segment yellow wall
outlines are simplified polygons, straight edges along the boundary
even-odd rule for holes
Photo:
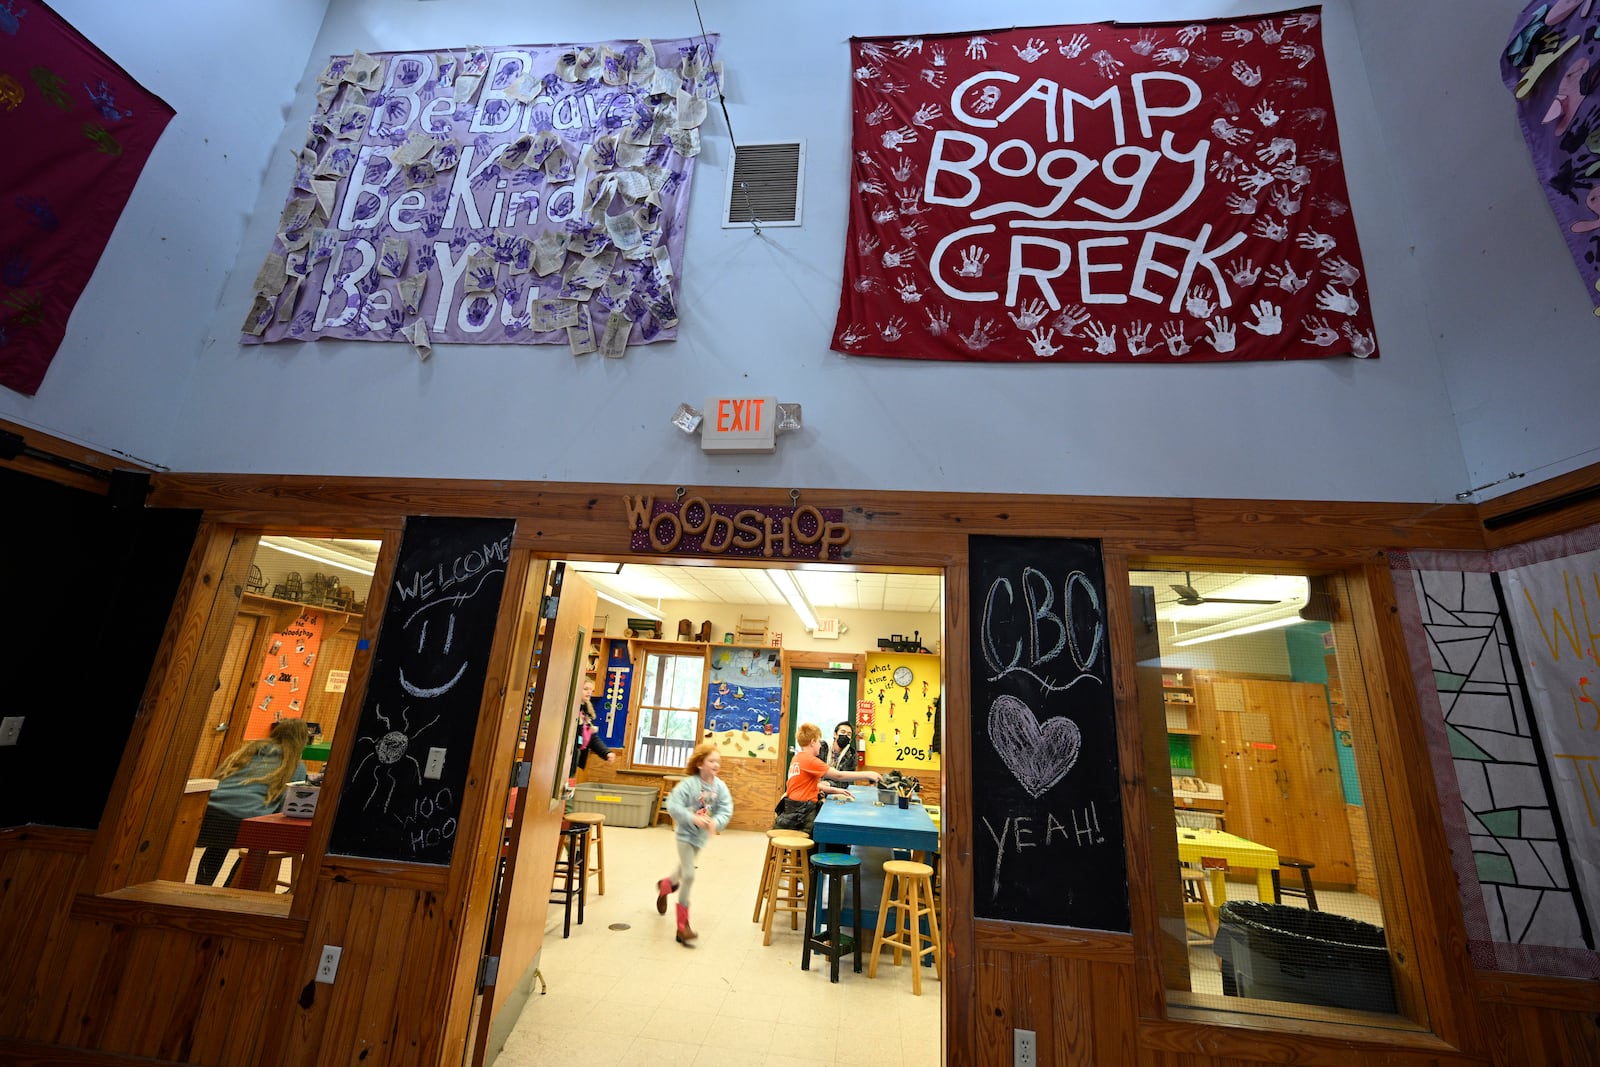
[[[917,770],[938,771],[941,757],[928,751],[938,713],[935,705],[940,695],[940,657],[923,654],[869,653],[866,658],[865,685],[858,697],[858,735],[867,738],[865,764],[875,768],[891,766],[914,774]],[[910,671],[909,683],[902,684],[895,679],[896,670],[903,667]],[[861,721],[868,703],[872,704],[870,724]]]

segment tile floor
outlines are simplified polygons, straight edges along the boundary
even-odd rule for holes
[[[849,957],[842,958],[839,984],[829,982],[826,960],[813,956],[810,972],[800,970],[801,934],[775,922],[772,944],[763,948],[761,928],[750,920],[767,839],[764,833],[732,830],[711,842],[701,853],[691,906],[692,924],[700,936],[691,950],[675,942],[672,908],[665,917],[656,913],[654,883],[676,864],[672,835],[665,825],[643,829],[606,827],[606,896],[590,891],[584,924],[562,939],[562,906],[550,905],[540,965],[548,992],[532,994],[494,1063],[498,1067],[649,1065],[809,1067],[856,1064],[877,1067],[929,1067],[940,1063],[941,986],[930,967],[923,970],[923,995],[913,996],[909,961],[896,970],[888,953],[881,957],[877,979],[868,979],[866,954],[861,975],[853,974]]]

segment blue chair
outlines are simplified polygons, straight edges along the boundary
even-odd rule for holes
[[[812,887],[807,901],[806,932],[802,956],[802,970],[808,970],[813,949],[830,960],[830,982],[839,982],[839,958],[848,949],[840,926],[844,882],[848,881],[853,891],[852,910],[854,973],[862,972],[862,951],[860,881],[861,860],[853,855],[837,852],[822,852],[811,856]],[[825,888],[827,892],[828,923],[824,937],[816,932],[818,898]]]

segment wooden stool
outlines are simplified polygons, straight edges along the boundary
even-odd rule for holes
[[[1218,918],[1209,889],[1207,872],[1193,867],[1181,867],[1180,871],[1183,883],[1185,905],[1194,901],[1201,905],[1206,929],[1206,939],[1213,939],[1217,936]],[[1188,930],[1186,916],[1185,925]],[[1191,942],[1198,940],[1191,938]]]
[[[663,783],[660,789],[655,823],[659,825],[664,819],[670,827],[674,827],[674,822],[667,806],[667,799],[673,788],[687,776],[682,775],[671,774],[663,776]]]
[[[582,824],[591,827],[592,845],[592,856],[586,856],[586,876],[597,876],[598,884],[598,895],[604,895],[605,889],[603,830],[605,818],[602,813],[590,812],[568,812],[564,817],[564,822],[569,825]]]
[[[927,864],[908,861],[890,860],[883,864],[885,879],[868,977],[875,978],[880,953],[885,946],[894,947],[894,965],[900,966],[903,950],[912,954],[913,994],[920,996],[922,956],[931,951],[937,976],[942,982],[942,954],[940,946],[937,915],[932,902],[931,867]],[[891,908],[896,914],[895,930],[886,937],[887,919]],[[926,918],[927,932],[922,932],[921,921]]]
[[[778,911],[790,912],[792,929],[799,929],[799,918],[806,913],[808,892],[807,855],[814,845],[812,839],[796,832],[769,838],[769,851],[774,854],[772,867],[769,873],[765,898],[766,913],[763,922],[763,946],[770,945],[774,918]]]
[[[550,903],[565,903],[563,938],[570,937],[573,898],[578,900],[578,924],[583,924],[586,893],[585,858],[585,847],[589,826],[581,823],[562,827],[554,875],[562,879],[562,884],[559,888],[552,884]],[[562,858],[562,843],[565,847],[565,859]]]
[[[772,839],[781,836],[793,836],[797,831],[773,828],[766,831],[766,835],[769,841],[769,846],[765,853],[751,922],[759,923],[767,897],[769,876],[775,862],[776,853],[770,846]]]
[[[830,982],[839,982],[839,958],[846,951],[843,932],[840,927],[842,915],[843,880],[849,880],[853,890],[853,935],[854,973],[860,973],[862,964],[861,931],[860,858],[848,853],[826,852],[812,855],[809,862],[812,879],[806,915],[806,933],[802,956],[802,970],[808,970],[811,953],[815,948],[830,960]],[[827,938],[816,936],[817,901],[825,887],[827,891],[828,909]]]
[[[1306,900],[1308,910],[1319,911],[1310,872],[1315,866],[1314,862],[1292,857],[1279,855],[1279,868],[1297,870],[1301,879],[1301,886],[1297,887],[1280,885],[1279,869],[1271,872],[1274,889],[1280,904],[1285,896],[1299,896]]]

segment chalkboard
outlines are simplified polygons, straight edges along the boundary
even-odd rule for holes
[[[330,854],[443,865],[450,863],[498,611],[502,597],[514,520],[411,517],[407,521],[379,633],[373,666],[331,833]]]
[[[969,543],[972,617],[970,650],[975,914],[983,918],[1122,932],[1131,930],[1103,563],[1098,541],[1042,538],[972,537]]]

